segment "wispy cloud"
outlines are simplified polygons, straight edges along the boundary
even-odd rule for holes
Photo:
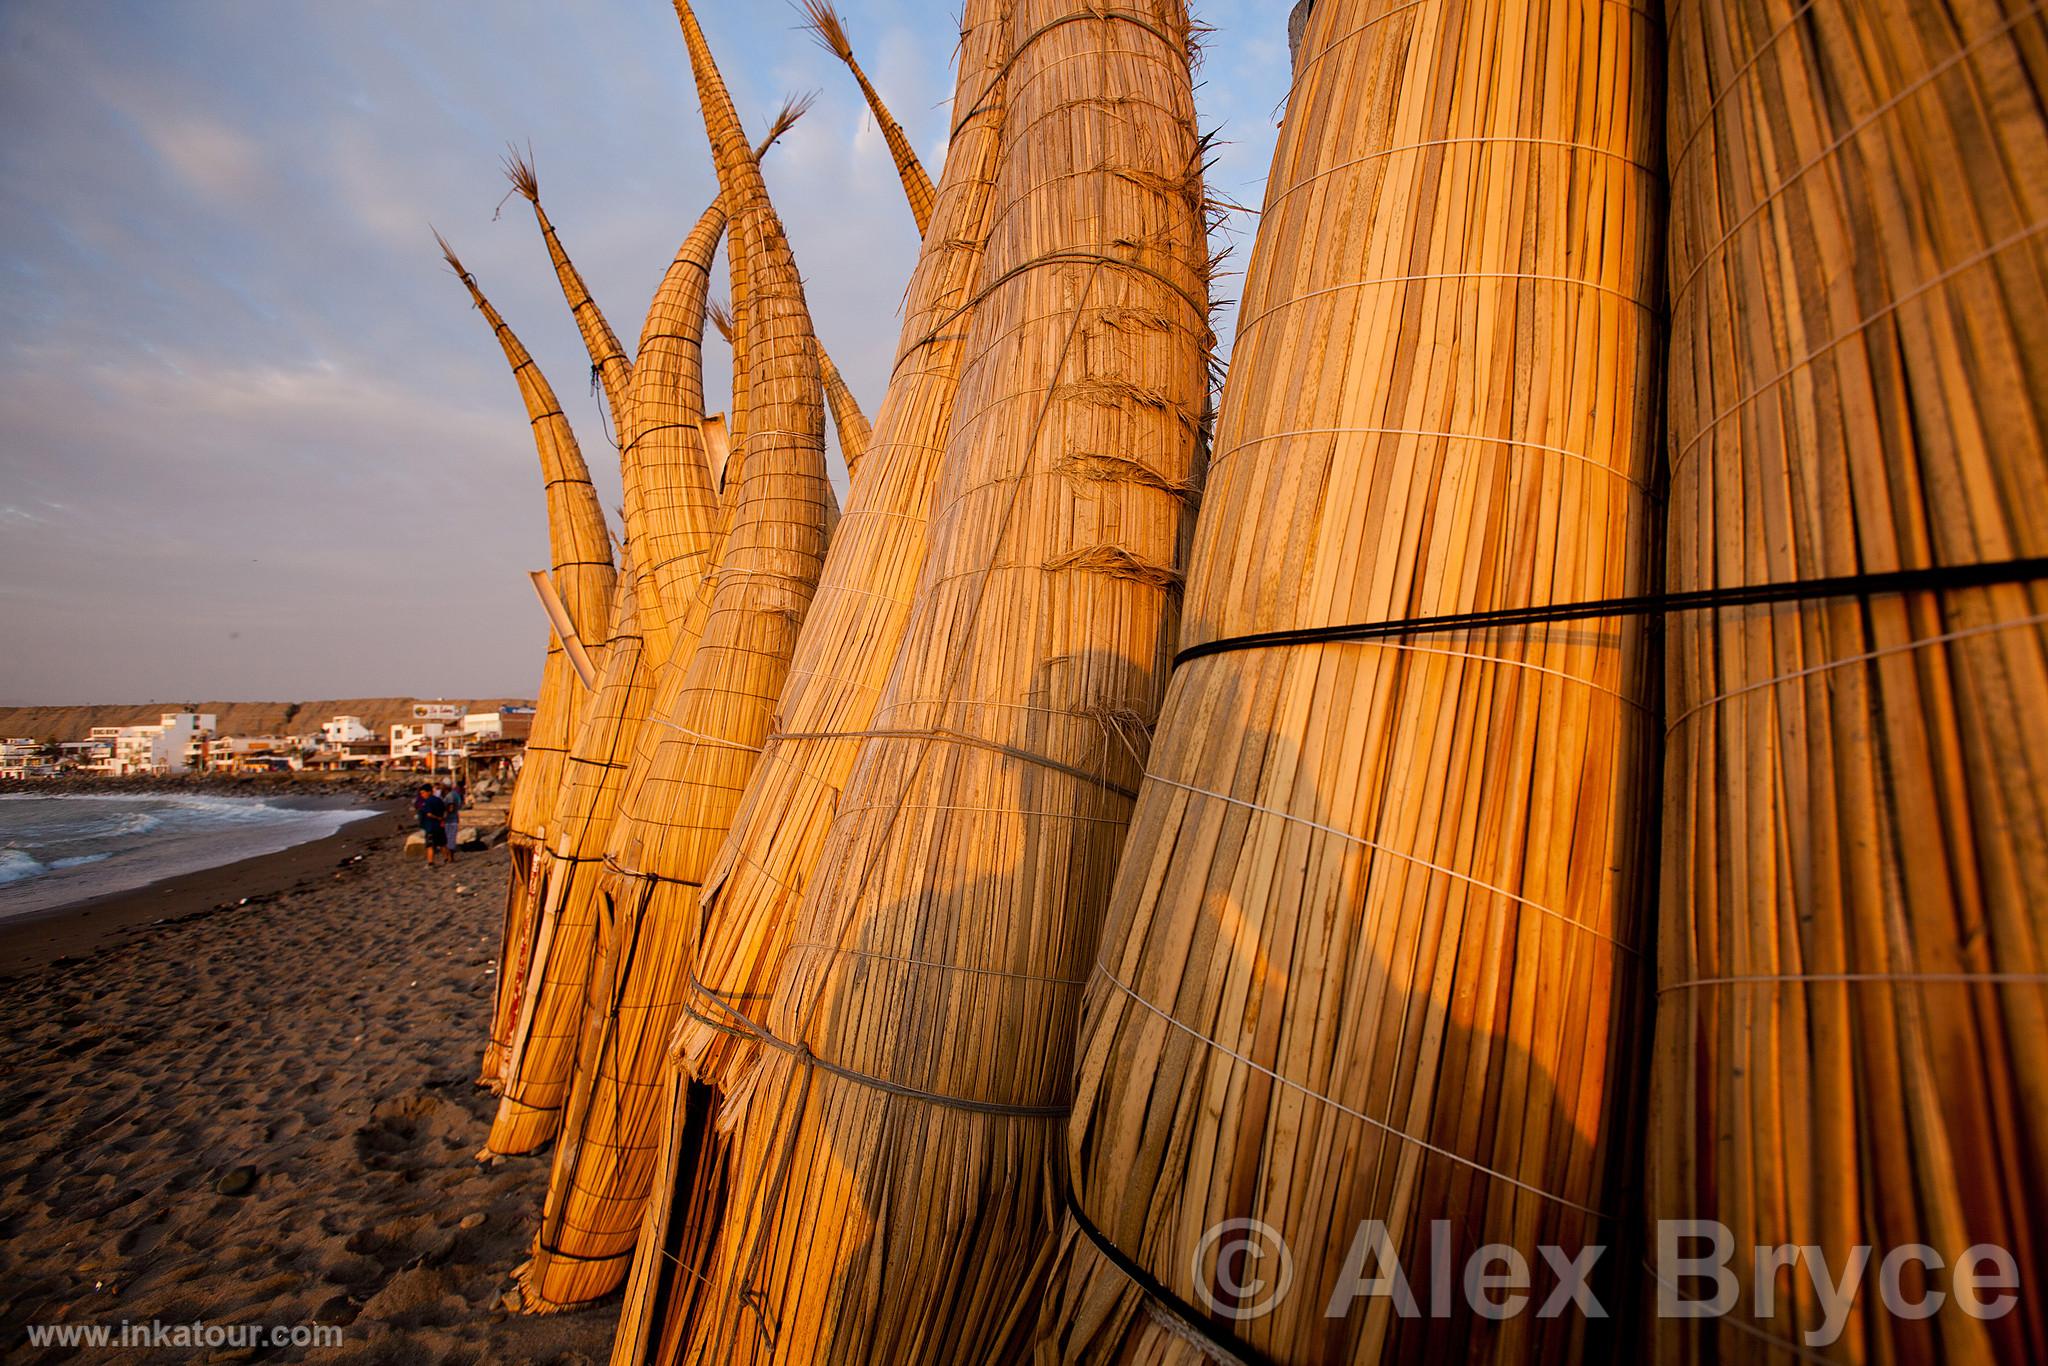
[[[0,13],[0,375],[0,685],[0,700],[84,701],[172,695],[339,695],[393,691],[501,693],[534,687],[543,628],[521,574],[546,553],[536,459],[503,359],[434,252],[427,222],[444,229],[556,384],[610,505],[617,502],[615,467],[581,352],[522,201],[506,204],[497,159],[507,140],[534,146],[549,208],[619,332],[631,338],[674,247],[715,191],[685,54],[667,6],[568,7],[527,0],[472,6],[264,6],[261,12],[186,0],[75,0]],[[823,338],[870,409],[879,402],[917,242],[887,152],[850,80],[781,4],[704,7],[707,30],[751,127],[793,89],[822,92],[815,110],[766,164]],[[1217,188],[1255,205],[1286,73],[1281,7],[1264,0],[1202,0],[1201,13],[1231,36],[1212,45],[1200,95],[1205,123],[1225,130]],[[936,173],[947,135],[958,7],[949,0],[841,0],[865,65]],[[709,393],[727,392],[728,362],[717,347],[707,356]]]

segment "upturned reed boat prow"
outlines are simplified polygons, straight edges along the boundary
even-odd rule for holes
[[[626,772],[606,851],[596,958],[590,973],[580,1037],[532,1259],[521,1270],[522,1307],[533,1313],[574,1307],[611,1291],[623,1275],[640,1204],[607,1198],[621,1164],[647,1157],[648,1140],[620,1131],[621,1089],[638,1086],[637,1073],[653,1069],[641,1060],[644,1007],[623,994],[637,946],[637,920],[622,916],[609,878],[620,848],[642,820],[663,818],[647,794],[662,755],[663,725],[676,715],[709,607],[703,584],[725,527],[702,441],[701,342],[704,303],[715,249],[727,221],[723,208],[714,202],[686,237],[657,292],[642,334],[628,409],[626,518],[636,553],[643,639],[653,663],[655,687]]]
[[[576,322],[606,398],[614,433],[624,431],[626,395],[632,364],[561,241],[540,200],[539,183],[530,151],[524,155],[510,148],[504,160],[505,173],[516,191],[530,202],[565,299]]]
[[[1843,595],[1686,614],[1671,623],[1654,1104],[1650,1110],[1649,1216],[1716,1222],[1728,1231],[1727,1273],[1747,1288],[1775,1275],[1764,1258],[1783,1245],[1897,1284],[1899,1250],[1917,1251],[1905,1300],[1865,1286],[1833,1312],[1802,1279],[1725,1317],[1655,1320],[1658,1361],[1987,1363],[2048,1360],[2048,998],[2048,586],[2037,571],[1981,587],[1934,578],[1920,591]],[[2039,7],[1821,6],[1807,22],[1751,0],[1674,11],[1670,41],[1671,284],[1669,589],[1706,590],[1940,566],[1968,570],[2048,553],[2048,22]],[[1964,1267],[2020,1291],[2000,1314]]]
[[[498,1020],[509,1033],[495,1044],[498,1075],[487,1079],[505,1098],[479,1158],[533,1151],[552,1137],[560,1121],[560,1091],[572,1066],[581,1010],[563,1005],[562,984],[587,978],[591,925],[589,895],[595,881],[583,864],[602,852],[623,780],[623,755],[629,753],[647,702],[648,671],[637,634],[631,638],[632,668],[608,669],[575,736],[550,825],[554,834],[527,879],[528,895],[509,906],[499,953]],[[632,365],[540,203],[538,179],[531,157],[509,149],[503,166],[516,191],[530,201],[557,279],[604,392],[614,432],[624,432]],[[634,487],[634,460],[622,449],[621,485]],[[546,1009],[528,996],[538,982],[547,995]],[[614,590],[618,613],[630,597],[625,584]],[[601,771],[578,766],[579,751],[587,764],[603,762]],[[532,1049],[534,1028],[546,1034]]]
[[[1068,1148],[1071,1205],[1050,1290],[1035,1312],[1042,1363],[1604,1360],[1587,1317],[1428,1312],[1435,1237],[1458,1268],[1485,1244],[1580,1251],[1628,1233],[1627,1171],[1646,960],[1654,680],[1640,619],[1393,633],[1369,640],[1261,640],[1263,634],[1637,594],[1652,584],[1659,347],[1658,31],[1649,15],[1596,0],[1530,0],[1474,6],[1319,0],[1309,14],[1245,287],[1190,574],[1182,650],[1160,724],[1090,985]],[[1285,1298],[1261,1299],[1211,1230],[1243,1228],[1292,1257]],[[1363,1287],[1390,1264],[1408,1269],[1424,1309]],[[1376,1259],[1356,1260],[1356,1238],[1376,1227],[1386,1240]]]
[[[721,199],[687,243],[688,288],[656,303],[635,375],[636,389],[648,369],[649,339],[670,335],[691,363],[674,421],[695,439],[689,462],[709,503],[694,504],[693,525],[714,531],[693,563],[715,554],[716,572],[687,600],[675,575],[668,684],[650,713],[607,856],[605,899],[611,921],[592,988],[579,1067],[533,1259],[520,1275],[526,1308],[540,1312],[577,1305],[611,1292],[625,1279],[655,1163],[664,1059],[697,927],[697,889],[754,765],[823,561],[832,494],[824,466],[824,400],[816,345],[795,264],[761,178],[757,151],[749,147],[693,17],[678,5],[721,186]],[[723,506],[703,476],[701,338],[712,244],[729,213],[730,255],[744,263],[748,286],[737,308],[743,347],[749,350],[747,410],[759,423],[737,438],[724,483],[736,496]],[[635,409],[642,432],[656,425]]]
[[[1042,1273],[1053,1235],[1055,1159],[1066,1106],[1078,995],[1142,763],[1144,728],[1162,694],[1188,504],[1143,480],[1075,480],[1061,467],[1073,450],[1120,450],[1174,484],[1195,476],[1209,345],[1201,180],[1185,8],[1166,0],[1108,13],[1080,3],[1023,0],[994,8],[999,80],[956,117],[970,122],[1000,99],[988,237],[932,506],[938,512],[897,655],[856,753],[758,1033],[701,1010],[759,1047],[730,1158],[729,1203],[716,1232],[700,1237],[685,1220],[679,1244],[709,1244],[700,1272],[670,1278],[670,1293],[697,1297],[660,1360],[981,1362],[1002,1351],[1007,1317]],[[1099,572],[1096,552],[1113,548],[1160,575]],[[1115,321],[1135,312],[1162,322],[1136,332]]]
[[[838,368],[820,345],[818,355],[821,378],[843,458],[847,467],[849,482],[853,479],[873,439],[872,427]]]
[[[609,530],[576,439],[553,391],[526,350],[439,233],[435,234],[444,256],[490,326],[514,374],[540,459],[548,514],[551,580],[585,644],[604,641],[609,632],[615,574]],[[535,715],[507,819],[513,871],[503,924],[492,1025],[480,1069],[479,1083],[498,1088],[519,1013],[518,991],[531,953],[536,860],[550,833],[549,821],[560,789],[569,750],[589,698],[558,636],[551,630]]]
[[[807,18],[806,25],[817,37],[821,45],[844,64],[857,83],[890,151],[920,236],[927,233],[936,202],[936,189],[897,120],[892,116],[858,62],[842,21],[829,0],[799,0],[799,7]]]

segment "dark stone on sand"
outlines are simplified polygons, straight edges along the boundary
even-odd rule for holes
[[[218,1193],[225,1196],[241,1196],[252,1192],[258,1183],[259,1173],[253,1165],[242,1164],[232,1168],[217,1181],[215,1188]]]
[[[244,1196],[256,1188],[256,1168],[245,1163],[239,1167],[228,1167],[226,1176],[214,1183],[212,1188],[224,1196]]]
[[[321,1324],[346,1325],[353,1322],[360,1311],[360,1306],[346,1294],[335,1294],[315,1309],[312,1316],[314,1321]]]

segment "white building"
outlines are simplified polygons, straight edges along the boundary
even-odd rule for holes
[[[27,777],[31,769],[42,767],[42,761],[40,756],[41,746],[33,739],[25,737],[15,737],[0,741],[0,780],[17,780]]]
[[[452,768],[455,761],[465,755],[469,736],[459,723],[437,720],[416,720],[411,723],[393,723],[390,730],[390,758],[395,763],[415,764],[431,768],[446,763]]]
[[[74,768],[105,772],[104,763],[111,758],[113,751],[112,735],[101,736],[100,732],[118,732],[118,727],[95,728],[91,739],[64,741],[59,743],[60,764]]]
[[[378,738],[376,732],[365,725],[361,717],[349,715],[339,715],[321,725],[320,748],[338,751],[348,744],[370,741]]]
[[[253,768],[274,767],[280,765],[296,768],[302,764],[302,758],[291,737],[267,735],[240,737],[219,737],[206,746],[205,762],[208,770],[216,772],[238,772]]]
[[[473,740],[501,739],[504,733],[504,726],[502,714],[494,710],[491,712],[465,714],[461,720],[461,733],[466,739]]]
[[[203,763],[207,744],[216,728],[216,715],[189,712],[163,713],[158,724],[94,728],[92,735],[95,741],[111,730],[112,754],[99,771],[122,775],[144,773],[167,773]]]
[[[100,726],[92,728],[85,744],[90,747],[89,759],[86,766],[91,771],[104,774],[118,773],[116,753],[122,728],[118,726]]]

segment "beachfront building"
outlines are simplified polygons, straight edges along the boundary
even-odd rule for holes
[[[98,770],[118,776],[171,772],[204,765],[205,745],[216,730],[216,715],[208,713],[179,712],[162,714],[159,723],[108,728],[94,727],[93,739],[102,738],[103,733],[111,731],[112,754]]]
[[[504,732],[504,722],[501,712],[466,713],[461,719],[460,730],[467,743],[472,743],[503,738]]]
[[[70,770],[104,771],[103,764],[112,757],[113,741],[111,733],[119,730],[114,727],[95,728],[91,737],[86,739],[63,741],[58,744],[59,769]],[[102,731],[111,732],[103,736]]]
[[[207,747],[206,767],[208,771],[232,773],[301,767],[303,760],[294,737],[265,735],[214,738]]]
[[[41,745],[30,737],[15,737],[0,741],[0,781],[13,781],[27,778],[32,770],[44,767]]]
[[[361,716],[339,715],[322,724],[318,747],[325,750],[340,751],[350,744],[357,744],[378,739],[376,732],[365,724]]]
[[[467,751],[470,739],[460,720],[418,719],[410,723],[394,722],[390,729],[389,758],[394,765],[429,770],[446,767],[452,770],[457,762]]]
[[[117,773],[117,749],[122,728],[118,726],[99,726],[91,728],[88,739],[82,743],[89,747],[90,757],[86,765],[89,771],[106,775]]]

